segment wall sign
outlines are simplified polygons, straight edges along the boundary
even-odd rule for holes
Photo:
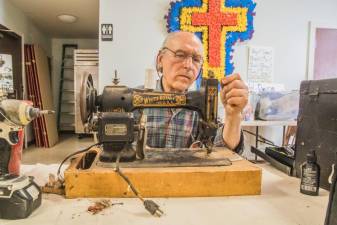
[[[273,82],[274,55],[274,51],[272,47],[268,47],[250,46],[249,48],[248,69],[247,77],[249,82]]]
[[[113,24],[101,24],[101,40],[104,41],[112,41],[113,39]]]

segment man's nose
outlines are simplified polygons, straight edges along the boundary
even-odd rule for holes
[[[193,63],[193,61],[192,56],[187,56],[184,60],[183,62],[185,67],[190,68],[192,67]]]

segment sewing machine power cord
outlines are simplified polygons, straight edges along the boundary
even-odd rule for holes
[[[164,214],[162,210],[160,209],[158,204],[151,200],[146,200],[141,196],[132,183],[129,179],[121,170],[119,165],[120,155],[121,157],[121,152],[117,155],[115,172],[120,175],[123,179],[129,186],[132,191],[138,199],[140,199],[143,203],[146,210],[152,215],[160,217],[160,216]]]
[[[66,161],[70,158],[76,155],[86,152],[92,148],[92,147],[97,146],[103,144],[102,142],[98,142],[100,143],[96,143],[90,146],[85,148],[85,149],[77,151],[68,155],[61,163],[58,168],[57,172],[57,176],[59,179],[63,181],[64,180],[63,176],[62,178],[60,172],[61,168]]]
[[[151,200],[145,200],[136,189],[128,177],[121,171],[119,163],[120,158],[121,154],[118,154],[118,156],[116,160],[116,165],[115,172],[122,177],[122,178],[128,185],[137,198],[139,198],[143,203],[146,210],[152,215],[160,217],[160,216],[164,214],[162,210],[160,209],[158,204]],[[61,163],[58,168],[57,173],[57,177],[62,181],[64,181],[64,178],[62,177],[60,172],[63,165],[67,160],[76,155],[86,152],[92,148],[92,147],[97,146],[103,144],[103,142],[101,142],[92,145],[82,150],[77,151],[67,156]]]

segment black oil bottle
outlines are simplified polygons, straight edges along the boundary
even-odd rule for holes
[[[310,195],[317,196],[319,191],[320,175],[320,167],[317,163],[317,158],[315,152],[316,151],[310,151],[307,155],[307,160],[301,167],[301,179],[300,192],[304,194]]]

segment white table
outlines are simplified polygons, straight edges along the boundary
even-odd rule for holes
[[[324,190],[320,189],[320,195],[315,197],[304,195],[299,192],[300,181],[296,178],[290,177],[275,169],[265,162],[264,164],[257,164],[263,168],[262,185],[262,194],[257,196],[244,196],[201,198],[161,198],[155,200],[165,212],[164,216],[160,218],[153,217],[147,213],[138,199],[129,198],[123,199],[110,199],[114,202],[123,202],[123,205],[117,205],[105,210],[98,214],[92,215],[86,212],[88,206],[92,204],[93,199],[64,199],[63,197],[55,195],[44,195],[42,205],[28,218],[24,220],[11,221],[7,220],[0,220],[0,225],[35,225],[39,224],[48,225],[61,225],[66,224],[77,225],[92,225],[115,224],[122,225],[126,224],[149,225],[171,225],[175,224],[194,225],[204,225],[208,224],[217,225],[243,225],[247,224],[258,225],[323,225],[328,201],[328,192]],[[46,166],[42,169],[47,170]]]
[[[255,120],[251,121],[243,121],[241,122],[241,126],[246,127],[256,127],[256,131],[255,132],[256,136],[255,141],[255,147],[258,148],[258,141],[259,131],[259,127],[268,126],[282,126],[283,128],[282,144],[284,144],[283,142],[285,134],[285,130],[287,126],[297,126],[297,121],[266,121],[258,120]],[[255,154],[255,160],[257,160],[257,156]]]
[[[254,120],[252,121],[242,121],[241,125],[244,126],[252,126],[256,127],[263,126],[297,126],[297,121],[266,121],[258,120]]]

